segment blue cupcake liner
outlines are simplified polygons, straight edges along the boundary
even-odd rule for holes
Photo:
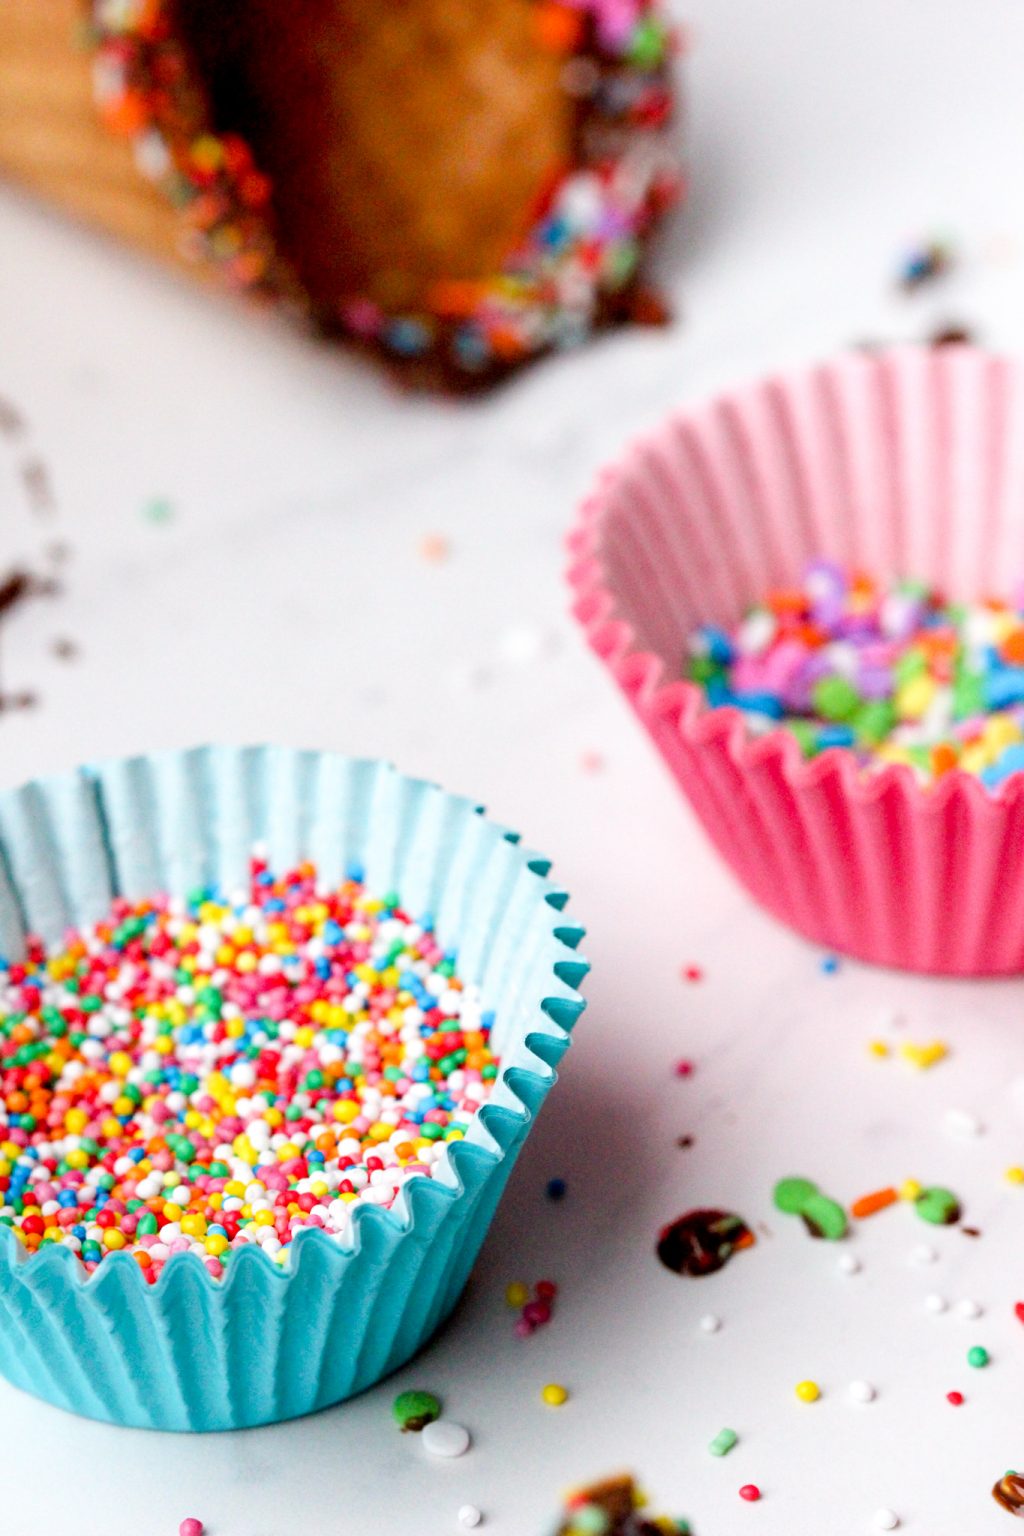
[[[392,1210],[357,1203],[344,1240],[313,1230],[298,1235],[285,1270],[252,1247],[237,1252],[223,1282],[214,1280],[195,1254],[174,1255],[151,1286],[129,1254],[114,1253],[88,1278],[73,1253],[57,1244],[28,1256],[9,1228],[0,1227],[0,1373],[16,1386],[72,1412],[122,1425],[185,1431],[232,1429],[280,1421],[320,1409],[366,1389],[410,1359],[449,1316],[465,1285],[516,1157],[553,1083],[583,1002],[577,990],[589,966],[575,952],[584,930],[561,916],[567,895],[547,879],[549,863],[520,847],[515,835],[484,819],[480,807],[377,762],[284,748],[204,748],[112,761],[0,794],[0,952],[18,959],[28,931],[58,942],[66,928],[99,920],[115,895],[182,894],[199,885],[245,886],[252,845],[262,843],[275,870],[309,858],[329,882],[358,867],[371,891],[396,890],[407,909],[433,917],[439,941],[456,953],[460,976],[479,985],[495,1018],[492,1041],[503,1062],[500,1078],[461,1142],[447,1144],[433,1178],[415,1177],[402,1188]]]

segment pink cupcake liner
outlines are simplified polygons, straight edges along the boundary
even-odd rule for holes
[[[809,560],[824,555],[884,577],[920,577],[960,599],[1008,593],[1024,573],[1024,364],[973,348],[961,346],[850,355],[805,371],[765,380],[673,415],[661,428],[638,439],[599,479],[570,536],[572,606],[590,644],[613,674],[719,850],[752,895],[775,916],[816,942],[878,964],[925,972],[970,976],[1024,971],[1024,774],[1011,778],[994,794],[960,769],[926,788],[902,765],[865,775],[847,749],[832,749],[807,762],[785,729],[754,739],[736,708],[709,709],[698,686],[680,679],[686,636],[699,623],[731,626],[768,587],[794,583]]]

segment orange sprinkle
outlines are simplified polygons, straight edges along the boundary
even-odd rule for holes
[[[541,48],[554,53],[570,53],[576,51],[582,39],[583,21],[579,12],[557,3],[544,3],[537,8],[534,18],[534,28],[535,36]]]
[[[956,767],[958,759],[955,749],[948,743],[940,743],[932,748],[930,758],[933,774],[937,777],[943,776]]]
[[[107,129],[118,137],[131,138],[142,132],[149,122],[149,110],[144,93],[129,90],[101,106],[101,114]]]
[[[808,610],[808,597],[801,589],[784,589],[780,588],[770,591],[767,597],[766,606],[778,614],[785,614],[802,615]]]
[[[1002,643],[1001,650],[1003,658],[1012,665],[1024,665],[1024,627],[1019,627],[1011,632]]]
[[[857,1199],[851,1206],[851,1213],[855,1219],[861,1219],[874,1214],[897,1202],[899,1198],[898,1191],[892,1187],[887,1187]]]

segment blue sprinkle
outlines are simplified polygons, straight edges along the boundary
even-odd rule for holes
[[[823,726],[819,729],[817,739],[819,748],[823,751],[829,748],[838,747],[852,747],[855,743],[855,733],[850,727],[836,723]]]
[[[733,703],[743,711],[764,715],[777,720],[781,720],[785,713],[782,701],[774,694],[759,692],[746,692],[733,694]]]
[[[546,1188],[546,1194],[549,1199],[553,1201],[559,1201],[563,1199],[567,1191],[567,1186],[565,1180],[557,1177],[548,1181]]]
[[[823,973],[828,974],[833,974],[838,971],[840,964],[839,957],[834,954],[825,954],[820,961],[820,967]]]

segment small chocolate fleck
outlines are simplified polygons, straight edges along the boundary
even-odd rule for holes
[[[928,344],[934,348],[956,345],[969,345],[976,344],[977,340],[976,334],[965,325],[948,325],[934,332],[928,339]]]
[[[689,1133],[678,1137],[676,1141],[676,1146],[681,1149],[687,1149],[691,1147],[695,1144],[695,1137]]]
[[[52,645],[52,652],[57,659],[68,661],[76,659],[79,654],[79,648],[75,642],[66,638],[57,638]]]
[[[26,428],[24,419],[13,403],[0,396],[0,434],[10,437],[14,437],[20,434]]]
[[[48,514],[54,512],[55,504],[46,466],[42,461],[35,459],[24,461],[21,471],[33,511],[40,514]]]
[[[961,1230],[964,1235],[974,1238],[980,1238],[982,1234],[981,1230],[976,1227],[970,1226],[962,1226]]]

